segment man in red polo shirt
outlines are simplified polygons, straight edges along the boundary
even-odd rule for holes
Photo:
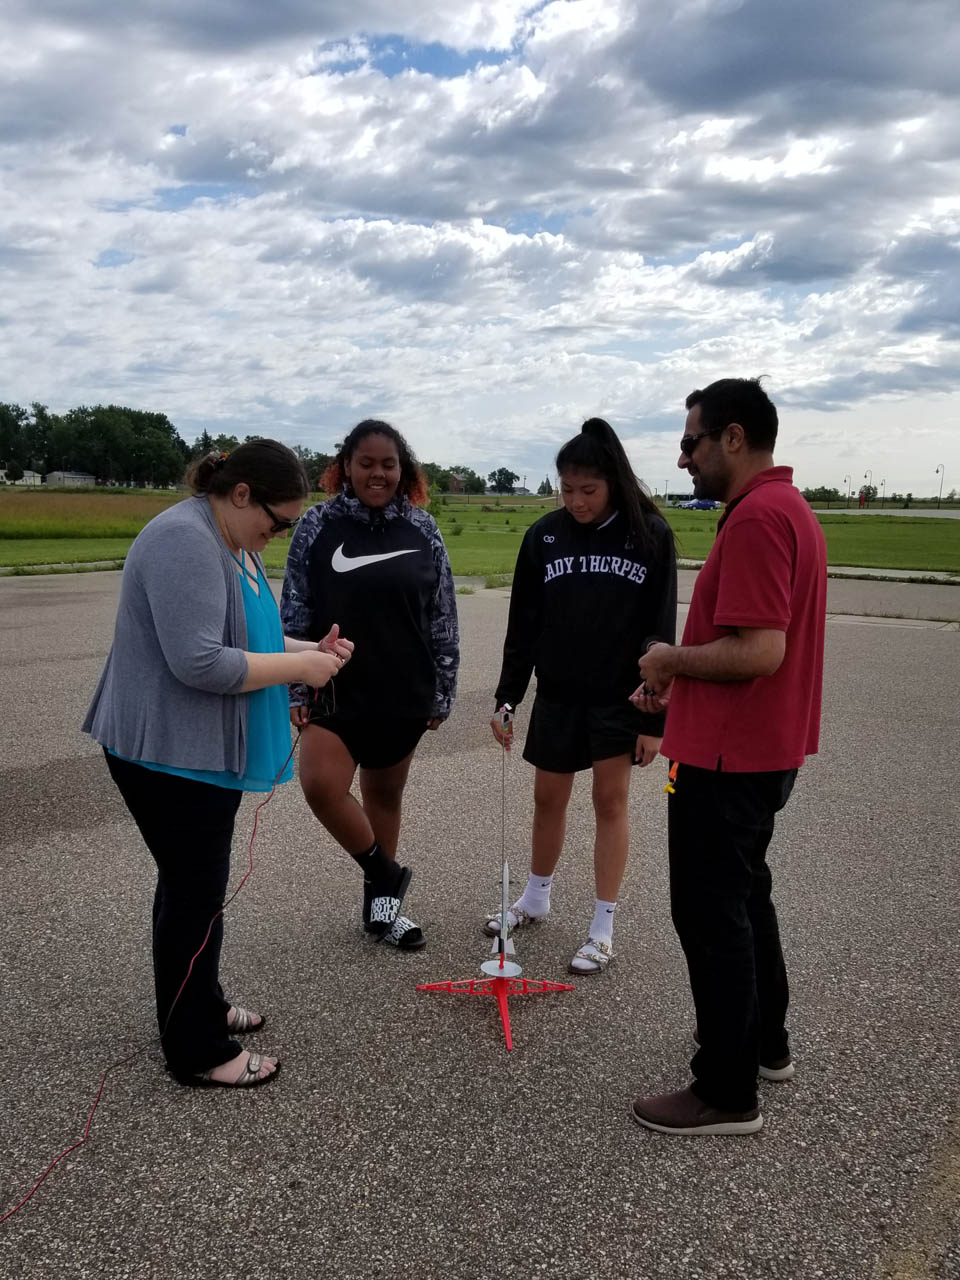
[[[773,465],[778,413],[757,380],[723,379],[691,394],[678,465],[691,473],[695,496],[726,502],[713,549],[699,572],[681,645],[654,644],[639,664],[643,683],[632,698],[644,711],[669,706],[662,751],[672,761],[668,816],[672,917],[687,960],[697,1019],[698,1050],[690,1064],[695,1079],[687,1090],[634,1100],[633,1117],[650,1129],[677,1134],[750,1133],[762,1127],[756,1076],[785,1081],[794,1074],[785,1024],[788,987],[766,856],[777,812],[785,805],[804,757],[818,750],[826,602],[826,549],[821,527],[792,481],[792,468]]]

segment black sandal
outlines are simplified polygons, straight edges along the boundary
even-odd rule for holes
[[[383,936],[395,922],[412,877],[411,868],[397,866],[393,883],[382,882],[378,887],[371,884],[369,913],[365,912],[365,930],[379,937]],[[366,884],[365,886],[365,908],[366,906]]]
[[[391,926],[381,935],[379,940],[402,951],[412,951],[422,949],[427,943],[419,926],[405,916],[398,916]]]

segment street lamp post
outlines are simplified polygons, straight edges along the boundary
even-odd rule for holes
[[[944,473],[944,463],[939,463],[935,471],[935,476],[938,472],[940,475],[940,483],[937,506],[939,511],[941,504]]]
[[[868,468],[864,474],[864,479],[868,481],[868,487],[872,487],[872,469]],[[865,505],[868,505],[869,499],[869,495],[866,495],[866,501]]]
[[[844,476],[844,481],[847,485],[846,506],[849,507],[852,488],[852,476],[848,474]]]
[[[884,506],[885,492],[885,479],[881,479],[881,510]]]

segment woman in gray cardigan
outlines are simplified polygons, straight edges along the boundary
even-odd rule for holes
[[[186,477],[195,495],[155,517],[136,538],[125,563],[113,644],[83,726],[103,747],[108,767],[159,871],[153,911],[153,950],[158,1022],[170,1071],[184,1084],[254,1087],[275,1079],[280,1064],[275,1058],[242,1050],[234,1036],[262,1029],[265,1018],[228,1002],[218,981],[222,918],[235,816],[244,790],[266,791],[292,776],[286,685],[299,680],[314,688],[325,685],[348,659],[353,646],[333,629],[318,643],[285,638],[260,555],[273,536],[296,526],[309,486],[301,462],[284,444],[264,439],[239,446],[230,455],[210,454],[194,463]]]

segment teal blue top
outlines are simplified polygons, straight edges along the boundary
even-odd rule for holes
[[[146,768],[233,789],[257,792],[269,792],[276,782],[287,782],[293,777],[288,690],[286,685],[265,688],[242,695],[248,700],[247,713],[248,737],[244,775],[228,771],[194,770],[140,760],[135,762]],[[247,648],[249,652],[272,653],[284,652],[284,640],[279,610],[269,585],[254,563],[254,574],[249,567],[253,562],[244,555],[242,560],[235,557],[242,570],[242,593],[247,632]],[[258,583],[259,592],[253,588],[251,578]],[[282,775],[277,777],[286,760]]]

